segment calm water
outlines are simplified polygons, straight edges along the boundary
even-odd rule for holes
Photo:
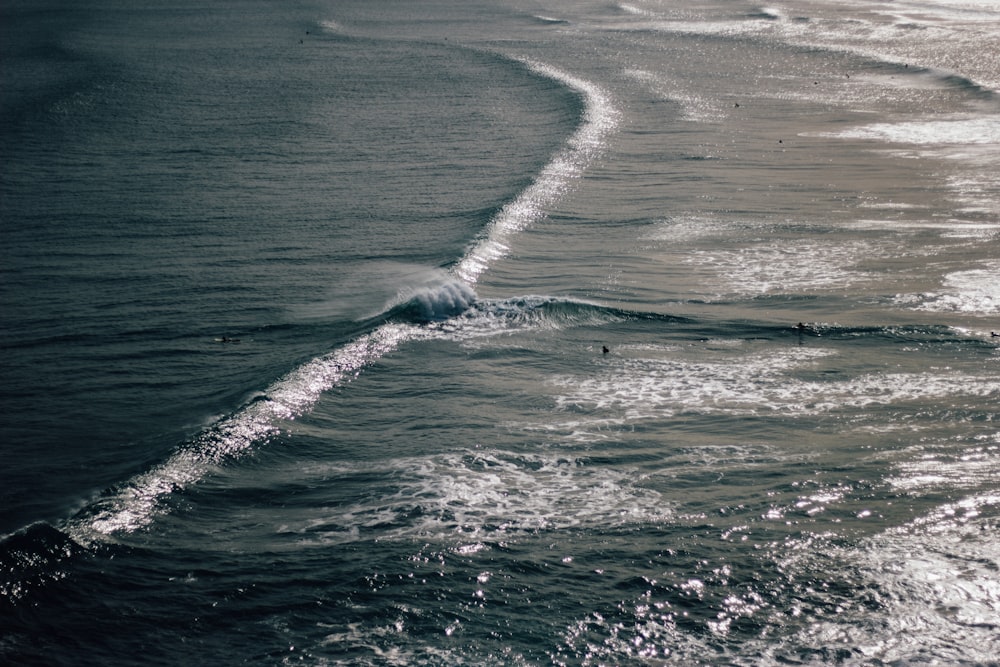
[[[0,231],[0,453],[0,660],[19,665],[243,664],[470,665],[987,665],[1000,663],[1000,334],[1000,11],[991,0],[699,2],[304,2],[142,3],[13,0],[0,9]]]

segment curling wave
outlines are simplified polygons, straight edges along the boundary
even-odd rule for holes
[[[443,321],[461,314],[476,303],[477,297],[472,287],[460,280],[449,278],[443,282],[423,284],[401,290],[397,296],[396,302],[389,310],[391,316],[402,318],[417,322]]]

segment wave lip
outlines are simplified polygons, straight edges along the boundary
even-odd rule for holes
[[[477,297],[472,287],[461,281],[452,279],[440,284],[425,285],[401,291],[399,296],[400,302],[390,312],[418,322],[432,322],[443,321],[464,313],[476,303]]]
[[[935,312],[960,313],[978,316],[992,316],[1000,313],[1000,262],[994,262],[977,269],[955,272],[945,276],[942,289],[936,292],[914,295],[898,295],[895,300],[897,304],[910,307],[916,310]]]

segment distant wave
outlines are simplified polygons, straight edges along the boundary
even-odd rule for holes
[[[680,19],[666,12],[656,12],[621,3],[617,7],[626,13],[649,20],[636,23],[631,29],[661,31],[670,33],[713,36],[761,38],[800,47],[852,54],[903,70],[910,74],[930,73],[945,83],[965,87],[989,99],[995,98],[999,89],[995,69],[975,68],[975,73],[949,70],[953,63],[947,58],[928,58],[929,51],[922,49],[915,53],[905,48],[912,39],[925,43],[932,39],[943,43],[956,40],[967,42],[978,40],[982,49],[990,46],[993,35],[988,31],[970,30],[970,26],[988,25],[996,22],[996,8],[991,5],[957,14],[945,6],[935,7],[934,2],[906,7],[913,16],[898,13],[896,5],[890,3],[886,9],[872,9],[875,19],[862,12],[847,20],[816,18],[799,15],[789,16],[780,8],[764,6],[746,14],[745,19],[693,20]],[[901,40],[908,33],[914,34]]]
[[[481,274],[495,262],[509,254],[511,240],[520,231],[544,217],[548,208],[566,192],[572,180],[578,178],[603,150],[608,136],[617,126],[620,114],[607,93],[594,84],[552,66],[524,59],[523,64],[531,71],[559,82],[577,92],[584,99],[585,107],[582,122],[561,151],[543,168],[532,184],[499,211],[486,227],[485,232],[454,268],[453,273],[471,285],[477,282]]]
[[[539,22],[543,24],[567,24],[570,22],[566,20],[558,18],[540,15],[534,15],[532,18]]]

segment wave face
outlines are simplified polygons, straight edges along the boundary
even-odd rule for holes
[[[0,103],[0,214],[5,236],[0,248],[0,619],[0,663],[124,665],[140,652],[155,664],[549,665],[993,664],[997,641],[1000,436],[997,90],[995,6],[975,0],[742,3],[645,1],[593,4],[556,0],[530,12],[507,1],[358,3],[209,6],[181,0],[166,7],[48,1],[0,8],[5,97]]]
[[[396,304],[389,309],[389,313],[413,319],[418,322],[428,322],[445,320],[467,311],[476,301],[475,291],[467,283],[445,276],[430,278],[415,285],[404,288],[397,294]]]

